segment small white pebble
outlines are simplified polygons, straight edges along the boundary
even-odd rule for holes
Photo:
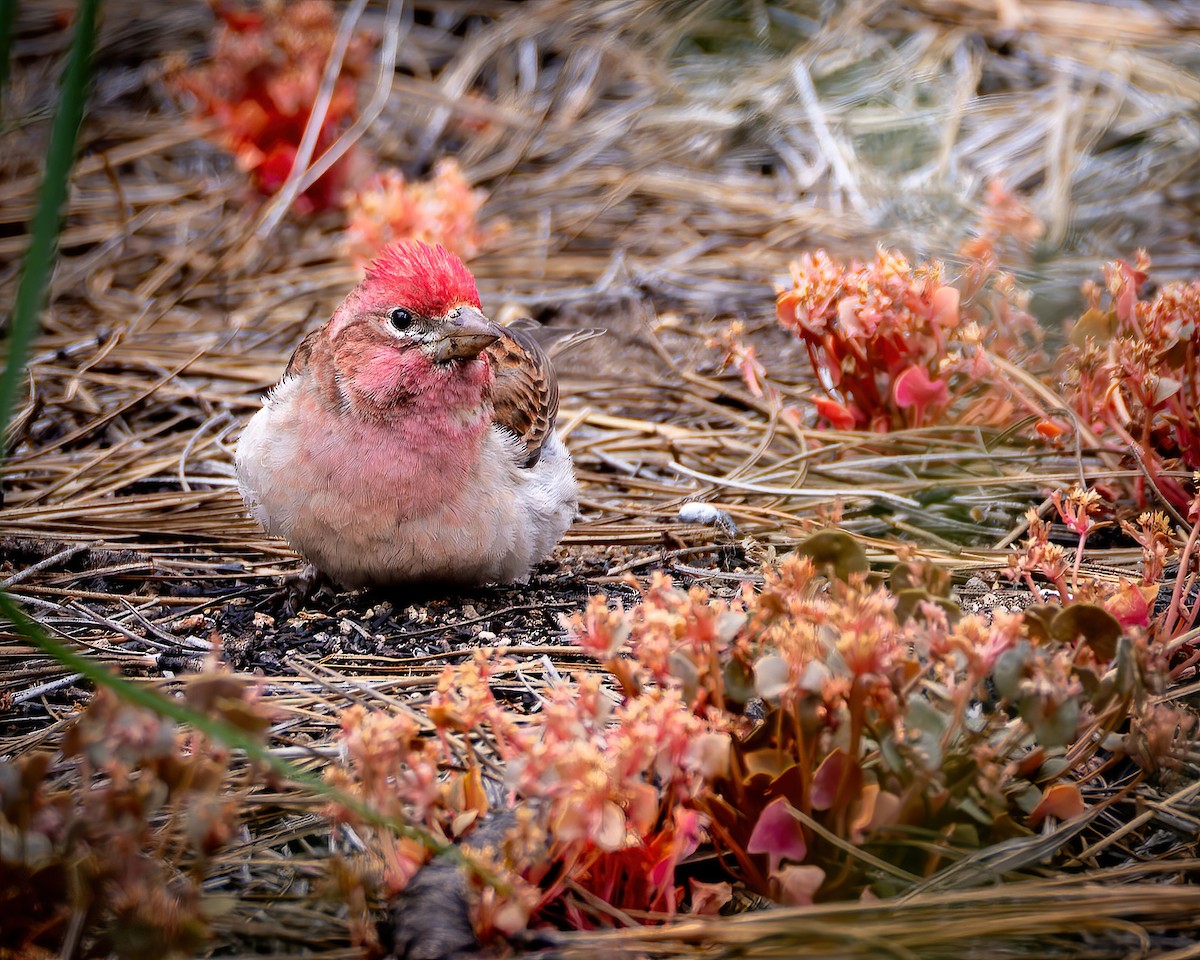
[[[719,526],[732,535],[737,529],[728,513],[711,504],[699,501],[689,501],[679,506],[677,517],[680,522]]]
[[[497,639],[497,635],[493,632],[488,630],[481,630],[476,634],[476,638],[481,641],[490,642]]]

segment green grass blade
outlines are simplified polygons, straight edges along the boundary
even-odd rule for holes
[[[0,0],[0,92],[4,89],[7,83],[9,73],[13,32],[15,24],[16,0]]]
[[[11,416],[30,346],[37,332],[39,315],[44,304],[61,225],[61,213],[65,202],[90,79],[90,61],[95,38],[99,0],[80,0],[72,42],[62,80],[60,99],[52,126],[45,171],[30,232],[31,238],[10,322],[6,365],[0,381],[0,437],[4,436]],[[15,10],[15,0],[0,0],[6,7],[0,14],[11,18]],[[11,35],[11,23],[2,31],[5,45]],[[7,71],[8,49],[2,57]]]

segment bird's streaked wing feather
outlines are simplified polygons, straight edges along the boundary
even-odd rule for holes
[[[548,357],[533,337],[523,330],[500,327],[503,336],[486,350],[491,360],[495,377],[493,400],[495,408],[494,422],[515,434],[524,444],[528,455],[524,466],[530,467],[537,463],[543,446],[553,430],[558,408],[558,387],[556,375]]]

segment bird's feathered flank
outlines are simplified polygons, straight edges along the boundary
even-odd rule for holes
[[[442,316],[455,306],[468,305],[480,308],[481,304],[475,280],[461,259],[441,246],[410,240],[388,245],[368,267],[362,288],[388,305],[401,305],[426,317]]]

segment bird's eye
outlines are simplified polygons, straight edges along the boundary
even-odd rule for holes
[[[392,326],[399,331],[403,331],[411,325],[414,319],[413,315],[409,310],[399,307],[392,310],[389,315],[389,319]]]

